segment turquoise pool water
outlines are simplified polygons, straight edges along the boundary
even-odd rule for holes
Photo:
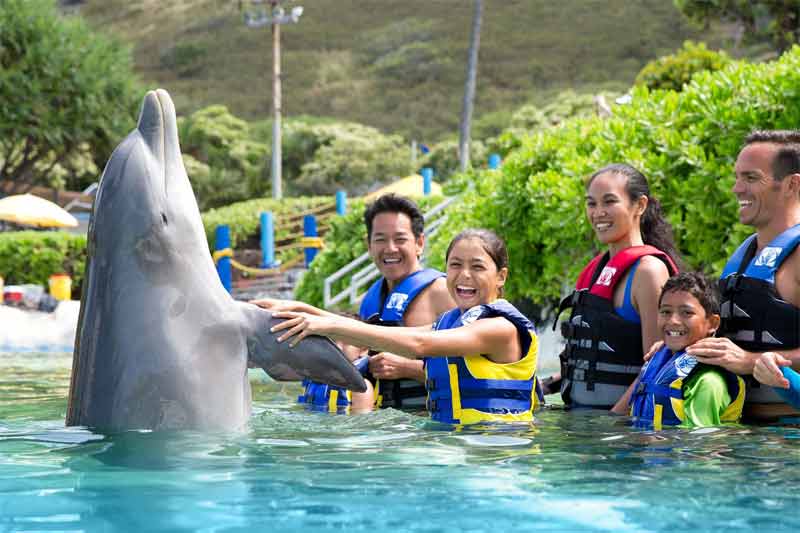
[[[383,529],[416,532],[507,531],[751,531],[800,530],[800,429],[793,427],[754,427],[646,433],[628,428],[621,419],[548,409],[539,414],[535,427],[454,431],[428,422],[424,418],[390,410],[358,416],[336,416],[306,412],[293,404],[299,388],[254,378],[254,415],[247,431],[239,434],[178,433],[131,433],[105,436],[63,426],[71,358],[65,354],[0,354],[0,531],[379,531]]]

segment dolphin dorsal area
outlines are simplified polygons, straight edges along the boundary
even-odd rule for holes
[[[248,363],[263,368],[276,379],[310,378],[355,390],[365,390],[364,380],[331,340],[312,336],[290,349],[287,343],[278,344],[268,328],[273,322],[270,312],[233,300],[219,281],[207,244],[198,206],[182,161],[174,106],[168,93],[162,89],[145,94],[137,126],[114,150],[102,174],[89,225],[88,253],[74,353],[66,423],[111,431],[135,429],[236,429],[245,425],[251,411],[251,393],[247,373]]]

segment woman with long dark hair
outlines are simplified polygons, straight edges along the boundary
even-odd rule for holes
[[[646,176],[628,164],[611,164],[595,172],[587,182],[585,202],[586,215],[598,239],[608,248],[588,264],[580,275],[574,292],[562,302],[560,311],[572,307],[570,319],[561,325],[567,345],[561,356],[562,370],[561,394],[566,405],[577,407],[611,408],[624,396],[617,412],[627,411],[627,389],[637,376],[643,362],[643,354],[661,338],[657,325],[659,293],[665,281],[677,271],[678,255],[673,242],[671,227],[662,214],[659,202],[651,195]]]

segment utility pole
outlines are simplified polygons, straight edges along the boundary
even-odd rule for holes
[[[482,0],[474,0],[474,8],[468,60],[468,68],[462,107],[460,126],[459,149],[459,168],[461,172],[466,171],[470,164],[470,138],[471,122],[475,95],[478,54],[480,43],[480,34],[482,18]]]
[[[256,8],[253,12],[245,11],[244,18],[246,25],[253,27],[259,27],[270,24],[272,33],[272,71],[273,113],[271,166],[272,196],[276,200],[282,198],[282,137],[281,118],[282,114],[280,40],[280,25],[290,23],[297,23],[304,10],[302,6],[292,8],[291,13],[287,15],[281,5],[282,0],[268,0],[269,12],[261,6],[265,0],[251,0],[251,7]]]
[[[282,199],[282,151],[281,118],[281,73],[280,50],[280,24],[275,22],[273,17],[271,28],[272,32],[273,70],[273,115],[272,138],[271,178],[272,182],[272,195],[273,199]],[[277,0],[271,0],[273,14],[277,8]]]

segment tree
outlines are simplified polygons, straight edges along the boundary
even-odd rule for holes
[[[777,52],[782,53],[791,47],[800,38],[800,0],[674,0],[675,7],[690,19],[705,26],[712,20],[724,20],[736,22],[741,25],[744,37],[752,40],[766,37],[771,40]]]
[[[30,190],[34,185],[52,183],[54,169],[68,167],[71,161],[85,159],[87,147],[101,168],[112,148],[134,124],[140,94],[132,71],[130,51],[114,40],[92,32],[79,17],[63,17],[59,15],[52,0],[3,0],[0,4],[0,180],[11,181],[10,194]]]
[[[460,124],[459,153],[459,167],[462,172],[466,170],[470,162],[470,153],[469,155],[471,121],[474,102],[477,70],[478,54],[480,43],[480,34],[482,18],[482,0],[475,0],[470,45],[468,57],[468,69],[462,108],[462,112]]]

